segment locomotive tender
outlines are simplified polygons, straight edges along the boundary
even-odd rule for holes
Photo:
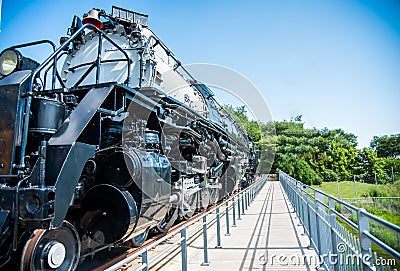
[[[52,41],[44,40],[14,46],[3,51],[0,58],[0,268],[15,260],[20,263],[19,270],[75,270],[79,262],[79,258],[100,248],[129,242],[136,246],[143,244],[150,230],[167,231],[177,219],[189,219],[195,212],[206,208],[253,179],[256,164],[253,143],[216,101],[210,89],[192,77],[164,44],[148,27],[146,15],[113,6],[111,15],[100,9],[93,9],[81,19],[75,15],[67,36],[60,39],[61,45],[58,49]],[[42,64],[25,57],[18,51],[22,48],[48,43],[54,50]]]

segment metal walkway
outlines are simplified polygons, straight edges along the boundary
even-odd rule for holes
[[[266,183],[252,202],[236,222],[236,227],[230,226],[229,235],[226,234],[226,217],[221,217],[220,222],[220,246],[218,246],[216,223],[208,227],[207,241],[208,245],[208,263],[204,263],[204,243],[201,232],[195,237],[187,241],[187,270],[287,270],[315,270],[317,257],[314,250],[308,248],[309,244],[308,237],[303,235],[303,227],[299,223],[279,181]],[[171,271],[182,270],[182,263],[181,250],[177,250],[166,255],[148,270],[156,270]],[[178,235],[173,238],[149,251],[149,256],[158,254],[178,240],[180,236]],[[126,270],[137,270],[141,263],[141,259],[137,259],[136,263],[131,266]],[[197,223],[187,228],[187,232],[199,226]],[[208,216],[216,216],[214,212]]]
[[[303,229],[295,215],[279,182],[267,182],[260,193],[238,223],[238,226],[232,230],[230,236],[225,236],[222,240],[222,249],[213,249],[210,253],[210,263],[209,270],[315,270],[316,265],[306,259],[316,259],[315,251],[308,249],[309,243],[308,238],[303,235]],[[188,270],[206,270],[199,267],[199,259],[189,262]]]
[[[283,172],[279,172],[280,181],[267,181],[263,179],[205,213],[191,224],[185,225],[171,232],[155,245],[143,248],[138,252],[107,270],[160,270],[165,271],[186,270],[275,270],[291,270],[300,271],[304,270],[363,271],[394,271],[398,268],[400,257],[397,245],[381,238],[382,232],[392,234],[400,240],[400,228],[365,211],[299,182]],[[377,253],[376,247],[383,249],[387,254]]]

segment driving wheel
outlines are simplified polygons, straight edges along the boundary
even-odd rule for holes
[[[168,231],[173,225],[178,216],[178,208],[175,206],[171,206],[167,212],[163,220],[156,226],[156,230],[161,233],[164,233]]]
[[[133,246],[138,247],[142,245],[144,245],[142,244],[146,241],[149,231],[149,229],[147,229],[147,230],[140,234],[134,237],[133,237],[131,241]]]

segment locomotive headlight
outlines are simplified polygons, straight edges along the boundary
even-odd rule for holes
[[[17,51],[12,49],[7,49],[0,54],[0,74],[4,76],[8,75],[17,70],[18,66],[19,66],[22,59],[22,55]]]

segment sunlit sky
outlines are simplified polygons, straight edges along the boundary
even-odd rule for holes
[[[400,1],[354,1],[350,0],[318,1],[238,1],[232,0],[172,1],[118,0],[112,1],[90,0],[79,1],[71,0],[52,1],[48,0],[2,0],[0,43],[1,50],[12,45],[40,39],[50,39],[56,42],[65,35],[74,15],[81,16],[95,6],[110,12],[113,5],[148,14],[150,26],[183,63],[208,63],[222,65],[239,72],[255,84],[264,97],[275,120],[286,120],[301,114],[307,128],[341,128],[358,136],[359,146],[368,146],[373,135],[400,134]],[[44,47],[36,53],[40,59],[47,55]],[[36,55],[27,55],[33,59]]]

